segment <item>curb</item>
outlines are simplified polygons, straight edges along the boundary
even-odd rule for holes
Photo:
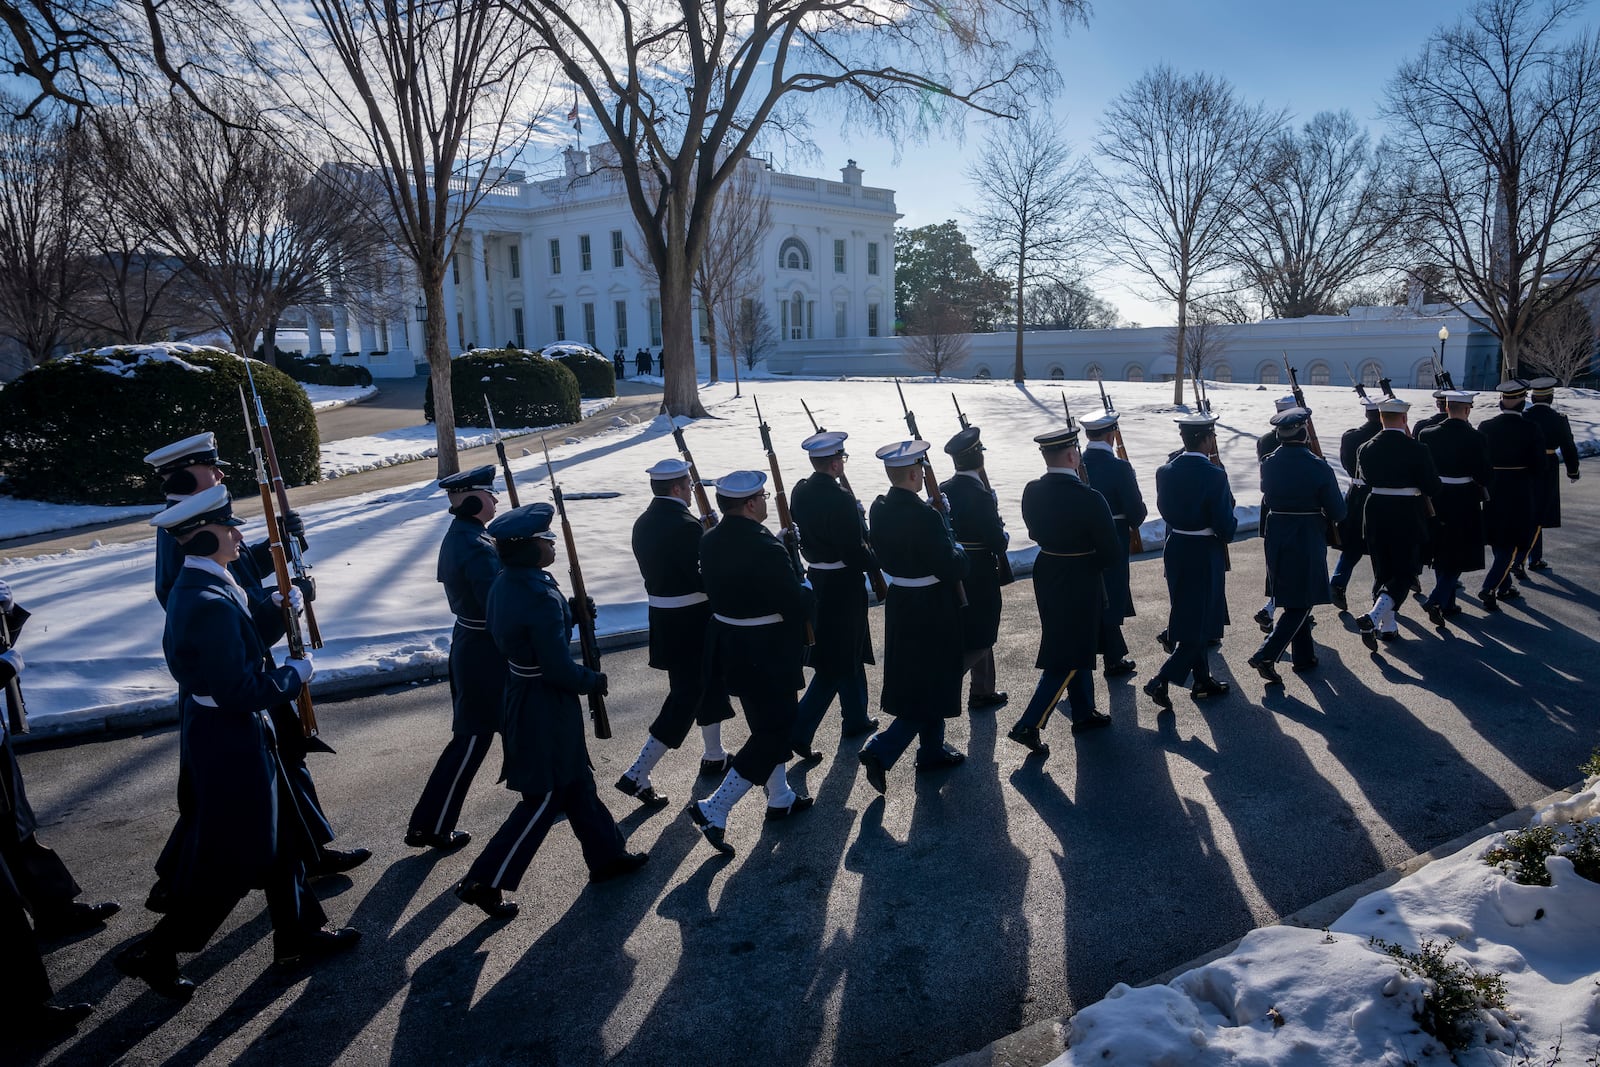
[[[1363,896],[1385,889],[1441,858],[1451,855],[1484,837],[1526,826],[1534,814],[1557,801],[1568,799],[1583,788],[1582,780],[1573,786],[1559,790],[1362,881],[1327,896],[1271,924],[1323,931],[1347,911]],[[939,1067],[1043,1067],[1067,1051],[1072,1014],[1041,1020],[978,1050],[947,1060]],[[1229,955],[1244,940],[1242,936],[1136,985],[1142,987],[1167,984],[1181,974]]]

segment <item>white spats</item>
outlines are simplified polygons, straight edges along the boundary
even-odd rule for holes
[[[665,744],[650,734],[638,757],[625,775],[642,790],[650,786],[650,773],[669,749]]]
[[[701,810],[711,824],[720,828],[725,828],[728,815],[734,805],[753,787],[753,783],[742,778],[737,771],[730,770],[715,793],[698,804]]]
[[[1370,616],[1376,624],[1379,632],[1396,632],[1398,627],[1395,615],[1396,605],[1392,597],[1387,593],[1381,593],[1375,601]]]
[[[722,746],[721,737],[721,723],[717,722],[701,726],[704,748],[703,759],[709,761],[725,759],[727,754]]]
[[[775,767],[768,779],[766,785],[767,800],[769,807],[785,808],[795,802],[796,795],[787,782],[786,775],[786,763],[779,763]]]

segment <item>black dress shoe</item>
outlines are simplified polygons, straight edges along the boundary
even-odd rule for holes
[[[1443,609],[1438,604],[1432,603],[1426,603],[1424,607],[1430,621],[1436,628],[1442,628],[1447,625]]]
[[[1206,678],[1197,682],[1190,690],[1192,699],[1198,700],[1226,696],[1232,691],[1229,683],[1210,678]]]
[[[1015,726],[1007,734],[1008,739],[1023,746],[1032,752],[1044,756],[1048,756],[1050,749],[1048,744],[1042,740],[1039,729],[1035,727],[1027,727]]]
[[[1500,609],[1496,595],[1493,591],[1485,590],[1479,592],[1478,596],[1480,600],[1482,609],[1486,612],[1493,613],[1499,613]]]
[[[996,709],[1008,703],[1008,694],[1001,691],[980,696],[974,696],[969,700],[968,707],[969,711],[979,711]]]
[[[59,1039],[74,1034],[78,1024],[93,1014],[93,1006],[85,1002],[61,1006],[46,1003],[24,1006],[11,1005],[0,1016],[0,1026],[11,1036],[26,1039]]]
[[[1345,587],[1341,586],[1330,586],[1330,599],[1333,605],[1340,611],[1348,611],[1348,605]]]
[[[325,927],[290,940],[275,949],[274,967],[285,968],[312,962],[353,950],[360,941],[360,931],[349,927],[330,929]]]
[[[481,883],[470,883],[463,881],[454,888],[454,893],[461,902],[478,907],[491,919],[503,921],[515,918],[519,911],[519,905],[514,901],[504,899],[501,890]]]
[[[686,810],[692,821],[697,825],[706,841],[718,852],[726,856],[735,855],[735,849],[725,841],[725,829],[712,823],[696,801],[691,801]]]
[[[1511,574],[1519,581],[1528,581],[1528,575],[1526,569],[1520,565],[1512,566]]]
[[[47,939],[64,937],[99,927],[109,918],[121,910],[120,904],[115,901],[89,903],[74,901],[60,909],[43,913],[34,924],[37,937]]]
[[[1462,614],[1465,610],[1460,604],[1452,604],[1442,609],[1442,614],[1447,618]]]
[[[1535,571],[1545,571],[1551,569],[1551,564],[1545,560],[1541,559],[1528,564],[1528,569]]]
[[[1253,656],[1247,660],[1247,665],[1254,669],[1268,684],[1277,685],[1284,684],[1282,678],[1273,662],[1264,658]]]
[[[1320,660],[1314,656],[1305,662],[1296,662],[1291,664],[1291,669],[1298,674],[1305,674],[1313,671],[1318,667]]]
[[[801,813],[811,809],[814,805],[814,797],[797,794],[790,803],[783,805],[777,805],[767,804],[765,818],[769,821],[785,819],[791,815]]]
[[[406,845],[415,848],[429,847],[446,852],[457,850],[467,845],[472,839],[470,832],[457,830],[446,831],[442,834],[417,830],[407,831],[404,841]]]
[[[1168,683],[1159,679],[1153,678],[1142,687],[1143,692],[1152,699],[1155,704],[1164,709],[1170,710],[1174,707],[1169,694]]]
[[[1273,626],[1273,618],[1271,613],[1265,607],[1256,612],[1253,618],[1264,634],[1270,634]]]
[[[141,979],[157,994],[176,1001],[189,1001],[195,990],[195,983],[179,971],[175,954],[170,952],[156,952],[147,948],[142,939],[114,957],[114,965],[123,975]]]
[[[1363,644],[1370,650],[1377,650],[1376,622],[1370,614],[1364,614],[1358,617],[1357,622]]]
[[[1378,639],[1383,642],[1388,643],[1394,642],[1400,640],[1401,636],[1398,631],[1385,631],[1377,634]]]
[[[701,758],[698,772],[701,777],[712,777],[724,775],[732,764],[734,757],[730,754],[726,754],[722,757],[717,759]]]
[[[1096,712],[1085,718],[1072,720],[1071,730],[1072,734],[1080,734],[1108,727],[1113,723],[1110,714]]]
[[[1107,664],[1103,672],[1103,676],[1108,679],[1134,674],[1137,670],[1136,661],[1125,658],[1114,662]]]
[[[914,767],[919,771],[935,771],[948,769],[959,765],[965,761],[966,755],[945,742],[937,754],[930,756],[919,756]]]
[[[1158,633],[1157,638],[1158,642],[1166,653],[1170,656],[1175,652],[1176,644],[1170,638],[1168,630],[1164,629]]]
[[[863,747],[858,756],[858,761],[865,770],[865,776],[870,785],[881,795],[886,794],[886,768],[876,755],[869,748]]]
[[[1414,577],[1411,581],[1409,588],[1413,594],[1421,595],[1422,589],[1420,578]]]
[[[326,847],[321,850],[320,861],[306,873],[309,880],[323,878],[347,872],[367,861],[372,855],[369,849],[363,848],[348,850],[331,849]]]
[[[626,795],[636,799],[643,807],[653,810],[659,809],[669,804],[669,797],[656,791],[653,786],[646,786],[642,788],[632,779],[624,773],[615,784],[615,788]]]
[[[603,883],[630,874],[644,866],[648,859],[648,854],[641,852],[634,853],[624,852],[622,855],[589,872],[589,883]]]
[[[1523,594],[1517,587],[1508,585],[1498,590],[1497,595],[1498,599],[1503,600],[1513,600],[1521,598]]]
[[[862,723],[842,729],[841,735],[845,740],[873,733],[879,728],[879,719],[870,717]]]
[[[797,760],[802,764],[814,764],[820,762],[823,758],[823,753],[817,750],[799,747],[794,747],[793,752]]]

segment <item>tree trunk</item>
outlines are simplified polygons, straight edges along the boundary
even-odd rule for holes
[[[1508,331],[1506,336],[1501,338],[1501,363],[1500,372],[1502,381],[1517,377],[1520,364],[1520,347],[1518,339]],[[1489,383],[1490,389],[1499,383]]]
[[[278,360],[276,341],[277,319],[273,317],[267,321],[262,331],[263,361],[287,373],[290,360],[286,357],[283,361]]]
[[[442,478],[457,472],[459,468],[451,375],[452,362],[448,343],[448,319],[443,297],[443,269],[446,262],[441,258],[438,273],[422,282],[423,295],[427,310],[427,318],[424,324],[425,349],[433,392],[437,451],[437,477]]]
[[[694,361],[694,337],[692,268],[680,247],[669,244],[668,261],[659,273],[662,308],[662,332],[663,336],[662,373],[664,380],[664,401],[669,415],[699,418],[708,415],[699,400]]]
[[[1177,301],[1178,320],[1175,347],[1174,405],[1181,406],[1184,401],[1184,387],[1186,370],[1187,293],[1181,293]]]
[[[1015,329],[1016,329],[1013,379],[1015,384],[1022,384],[1025,378],[1023,325],[1024,303],[1025,259],[1019,250],[1019,258],[1015,307],[1016,313]]]
[[[709,363],[708,384],[717,384],[719,380],[718,357],[718,337],[717,322],[712,302],[708,301],[705,309]]]

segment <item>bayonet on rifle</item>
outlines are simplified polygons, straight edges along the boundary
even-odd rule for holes
[[[585,668],[598,673],[601,669],[601,660],[596,631],[596,617],[590,609],[577,550],[575,535],[566,511],[563,493],[556,478],[546,439],[541,435],[546,466],[550,479],[555,507],[560,520],[568,559],[575,620],[578,628],[581,658]],[[612,736],[604,696],[596,690],[585,697],[591,713],[595,738],[605,740]]]
[[[521,506],[512,470],[509,465],[503,437],[498,430],[489,399],[485,393],[483,398],[498,457],[506,484],[509,501],[514,509]]]

